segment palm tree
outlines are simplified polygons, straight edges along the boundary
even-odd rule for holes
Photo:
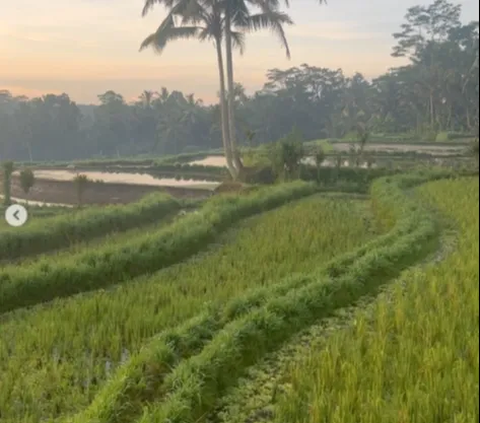
[[[283,29],[283,24],[293,24],[289,16],[277,10],[278,3],[274,0],[207,0],[201,4],[196,0],[146,0],[143,12],[144,17],[155,3],[161,3],[171,12],[156,32],[148,37],[143,43],[141,49],[151,45],[158,52],[162,51],[168,41],[183,38],[196,38],[200,40],[213,39],[216,48],[220,82],[220,106],[222,125],[222,135],[228,168],[234,179],[238,177],[243,167],[236,142],[235,119],[235,87],[233,75],[233,48],[239,48],[243,53],[244,39],[243,32],[234,31],[234,27],[244,31],[254,31],[266,28],[274,30],[279,36],[286,49],[288,58],[290,54],[287,41]],[[226,88],[222,47],[222,41],[225,36],[228,92]],[[261,13],[251,15],[247,3],[261,7]],[[176,25],[175,18],[182,20],[180,25]]]
[[[156,93],[150,90],[144,90],[140,97],[139,96],[139,100],[142,106],[146,109],[150,109],[152,105],[153,100],[154,100]]]
[[[208,0],[202,5],[196,0],[147,0],[143,10],[144,17],[155,3],[163,3],[170,11],[155,33],[147,37],[141,45],[140,50],[150,47],[160,54],[169,42],[179,39],[188,39],[195,38],[201,41],[213,40],[216,51],[220,85],[220,107],[222,126],[222,140],[228,169],[234,180],[238,175],[233,164],[227,117],[226,92],[223,57],[222,51],[223,23],[221,4],[218,0]],[[233,38],[242,52],[243,46],[243,35],[239,33],[234,33]],[[178,25],[176,21],[181,21]]]
[[[256,31],[263,29],[269,29],[276,33],[286,50],[287,57],[290,58],[290,52],[288,42],[283,28],[283,24],[294,24],[288,15],[278,10],[278,0],[225,0],[225,36],[227,68],[228,94],[228,115],[230,138],[235,166],[240,173],[243,168],[236,140],[235,103],[235,87],[233,66],[232,27],[237,26],[241,28]],[[261,13],[250,15],[247,4],[251,5],[255,7],[260,7]]]

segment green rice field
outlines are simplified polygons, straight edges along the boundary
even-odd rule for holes
[[[20,229],[0,227],[0,423],[373,423],[478,422],[478,213],[479,197],[478,176],[461,177],[452,173],[425,170],[374,179],[367,195],[324,193],[319,185],[298,181],[260,188],[248,193],[216,195],[202,202],[182,201],[166,196],[151,196],[134,204],[59,213],[47,216],[33,215],[28,225]]]

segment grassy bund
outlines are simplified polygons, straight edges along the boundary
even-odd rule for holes
[[[0,270],[0,369],[0,422],[5,423],[165,423],[204,422],[221,398],[251,366],[305,328],[379,290],[438,249],[443,222],[432,209],[437,209],[456,223],[464,235],[454,255],[421,273],[412,273],[412,293],[394,298],[394,306],[379,305],[378,312],[350,332],[341,330],[329,346],[315,351],[288,376],[298,389],[283,396],[276,408],[278,421],[305,423],[373,421],[388,409],[386,422],[411,421],[471,421],[469,412],[459,413],[460,406],[473,405],[468,395],[479,382],[467,373],[478,367],[478,328],[468,316],[479,316],[472,299],[478,299],[478,286],[471,283],[478,274],[478,217],[473,218],[472,208],[478,212],[478,179],[472,178],[434,182],[429,181],[447,176],[443,173],[424,172],[386,177],[373,181],[368,201],[320,195],[316,184],[295,182],[264,189],[245,195],[226,195],[206,201],[199,209],[154,230],[137,228],[120,244],[113,238],[92,252],[87,247],[26,261],[24,267],[6,266]],[[457,366],[459,374],[438,379],[450,364]],[[449,388],[451,404],[438,407]],[[427,385],[434,396],[421,395]],[[305,403],[317,414],[304,413]],[[381,397],[385,385],[392,396]],[[459,280],[453,288],[447,280]],[[417,386],[415,376],[425,381]],[[394,371],[395,360],[400,370]]]

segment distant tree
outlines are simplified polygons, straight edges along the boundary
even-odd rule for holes
[[[28,169],[23,169],[20,173],[20,184],[25,194],[28,195],[30,190],[33,186],[35,182],[35,178],[34,174],[32,170],[27,168]]]
[[[324,163],[326,159],[326,155],[324,150],[320,145],[316,150],[314,156],[315,163],[317,170],[317,181],[320,182],[320,172],[322,164]]]
[[[3,202],[5,206],[9,206],[11,203],[11,185],[12,175],[14,171],[14,163],[10,161],[9,161],[2,163],[3,173],[4,196]]]
[[[294,126],[301,128],[304,139],[335,138],[357,139],[357,147],[361,141],[358,123],[367,124],[368,133],[377,135],[395,135],[435,141],[440,133],[444,139],[466,135],[474,138],[479,122],[479,25],[477,21],[462,24],[459,19],[460,5],[443,0],[408,9],[402,27],[395,36],[393,55],[406,58],[404,66],[392,69],[370,82],[359,74],[347,78],[341,69],[328,69],[306,64],[285,69],[268,69],[264,87],[251,95],[237,82],[230,88],[233,74],[226,75],[226,2],[219,0],[145,0],[149,7],[155,3],[166,5],[170,15],[150,38],[152,48],[160,50],[169,42],[182,38],[191,38],[203,41],[212,40],[222,64],[223,78],[217,104],[206,105],[191,95],[165,88],[146,90],[133,103],[127,103],[122,95],[111,90],[99,95],[99,105],[76,105],[66,94],[56,95],[50,94],[32,99],[16,96],[5,90],[0,90],[0,160],[27,161],[60,160],[151,154],[169,155],[193,149],[206,150],[228,145],[233,171],[237,171],[230,142],[229,105],[233,98],[234,146],[249,145],[250,132],[255,133],[255,147],[286,137]],[[274,16],[287,25],[288,18],[276,9],[281,2],[273,2],[269,12],[256,0],[240,1],[230,5],[233,44],[241,47],[244,35],[253,30],[274,25]],[[282,38],[280,25],[275,32]],[[271,22],[262,22],[261,14]]]
[[[303,138],[300,132],[297,128],[294,128],[288,135],[275,143],[272,148],[270,155],[272,166],[278,178],[285,180],[292,180],[298,178],[299,176],[301,160],[306,155],[303,146]]]
[[[74,184],[76,189],[77,199],[77,203],[79,208],[82,207],[83,203],[83,196],[86,188],[88,184],[89,180],[87,176],[83,174],[77,174],[74,178]]]

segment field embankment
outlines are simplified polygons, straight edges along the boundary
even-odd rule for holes
[[[302,183],[293,183],[261,190],[244,196],[219,196],[208,201],[194,214],[190,214],[166,227],[147,233],[140,232],[125,245],[110,243],[92,251],[88,248],[81,252],[59,255],[52,261],[48,256],[26,266],[6,266],[0,270],[0,313],[85,291],[103,288],[126,281],[133,277],[159,270],[182,260],[198,252],[207,244],[213,242],[222,231],[244,218],[279,206],[295,199],[313,194],[318,189],[314,184]]]
[[[165,193],[178,198],[188,198],[199,199],[208,198],[212,193],[212,189],[208,188],[197,188],[166,186],[159,186],[135,184],[123,183],[105,183],[93,181],[87,184],[82,195],[82,204],[89,204],[103,205],[108,204],[124,204],[138,201],[146,195],[154,193]],[[32,201],[56,204],[78,204],[78,198],[77,189],[73,181],[75,175],[73,172],[71,180],[37,179],[27,197],[21,188],[19,178],[15,176],[12,179],[12,197],[31,200]],[[2,179],[0,175],[0,184]]]
[[[479,291],[478,287],[479,273],[478,265],[479,249],[479,194],[478,179],[461,179],[453,181],[439,181],[422,186],[417,192],[419,196],[441,212],[459,232],[455,251],[440,262],[407,272],[394,285],[389,295],[381,296],[369,310],[358,310],[348,327],[333,334],[327,339],[310,346],[309,353],[293,364],[284,381],[290,387],[287,394],[280,395],[274,411],[274,422],[311,423],[338,421],[349,423],[361,421],[381,421],[386,423],[432,421],[447,421],[470,422],[478,421],[479,354],[478,339]]]
[[[397,215],[398,223],[403,229],[412,228],[408,231],[401,231],[395,242],[380,246],[360,255],[350,266],[335,277],[329,276],[330,268],[307,274],[302,288],[291,290],[283,296],[271,295],[264,305],[227,324],[198,355],[180,362],[165,379],[161,395],[156,403],[150,405],[138,422],[144,423],[169,421],[173,422],[202,421],[208,413],[213,410],[218,400],[247,368],[269,351],[276,348],[293,334],[322,317],[326,317],[340,307],[345,307],[358,300],[364,295],[375,291],[381,285],[430,251],[436,244],[437,228],[435,223],[421,206],[403,194],[402,189],[426,180],[420,177],[385,179],[375,184],[374,194],[383,207],[386,222]]]
[[[153,394],[169,364],[160,357],[172,360],[198,352],[219,327],[265,300],[268,287],[290,274],[314,268],[370,240],[375,234],[367,203],[355,200],[324,199],[313,196],[251,218],[225,234],[206,253],[182,263],[106,291],[98,291],[58,300],[42,306],[5,315],[0,329],[0,357],[0,407],[4,421],[10,423],[20,420],[33,423],[42,418],[72,413],[88,406],[98,393],[98,398],[88,410],[86,421],[96,421],[91,412],[105,421],[124,415],[124,422],[137,413]],[[214,202],[238,208],[243,204],[243,216],[248,216],[244,203],[249,202],[251,211],[261,206],[263,210],[312,192],[309,185],[295,184],[265,191],[243,200],[237,197],[217,198]],[[173,355],[165,356],[157,348],[166,338],[174,350]],[[204,323],[201,329],[190,320]],[[186,338],[182,328],[186,328],[190,337]],[[125,391],[117,391],[123,382]],[[130,398],[124,402],[122,392]],[[159,333],[164,333],[158,338],[150,339]],[[256,293],[245,294],[252,288]],[[118,367],[126,360],[126,367]]]
[[[303,183],[292,183],[239,195],[222,195],[207,201],[196,214],[190,214],[155,232],[134,234],[125,245],[106,244],[94,253],[79,251],[74,254],[67,252],[28,263],[27,270],[15,273],[6,267],[1,285],[4,313],[0,318],[0,409],[5,423],[48,421],[76,423],[182,423],[186,421],[217,422],[215,414],[221,400],[245,373],[248,368],[303,330],[342,310],[358,303],[367,295],[376,295],[382,287],[437,249],[442,225],[430,208],[436,202],[412,194],[415,187],[430,180],[450,176],[448,172],[425,172],[385,177],[373,182],[370,202],[335,197],[325,198],[311,195],[326,187]],[[209,250],[182,263],[184,259],[203,250],[208,243]]]
[[[0,232],[0,262],[20,259],[69,247],[77,243],[84,242],[113,233],[123,232],[129,229],[145,226],[159,221],[184,207],[188,208],[196,203],[189,201],[182,201],[163,194],[153,194],[136,203],[124,206],[112,206],[65,212],[60,215],[41,219],[37,219],[35,213],[24,227],[6,229]]]

